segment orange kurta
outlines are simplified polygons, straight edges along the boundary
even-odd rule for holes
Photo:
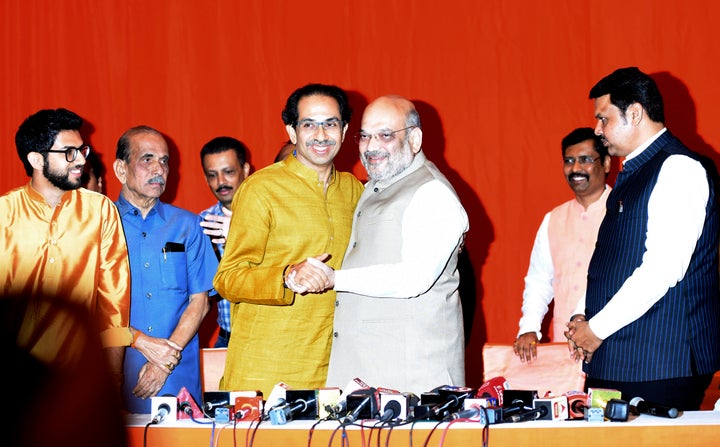
[[[66,364],[80,357],[79,351],[86,345],[80,338],[87,328],[78,329],[73,322],[78,321],[78,313],[87,312],[96,326],[89,333],[99,333],[102,345],[107,347],[127,345],[130,296],[130,276],[125,237],[117,210],[111,200],[104,195],[81,189],[66,192],[57,207],[50,207],[42,196],[29,183],[0,196],[0,297],[17,299],[12,306],[7,302],[3,303],[12,311],[11,324],[17,324],[18,345],[45,363]]]

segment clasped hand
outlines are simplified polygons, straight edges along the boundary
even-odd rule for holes
[[[325,253],[316,257],[310,257],[298,264],[292,265],[286,273],[285,283],[288,288],[299,294],[312,293],[320,293],[325,291],[334,287],[335,271],[324,262],[330,259],[329,253]]]
[[[577,316],[570,321],[567,325],[568,329],[564,334],[568,340],[568,346],[572,357],[575,361],[582,360],[586,363],[590,362],[594,353],[602,344],[603,340],[596,336],[590,327],[588,322],[584,316]]]

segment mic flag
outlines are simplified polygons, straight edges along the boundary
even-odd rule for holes
[[[177,421],[177,404],[178,402],[176,397],[172,395],[166,395],[162,396],[157,396],[151,397],[151,413],[153,417],[151,421],[154,425],[163,422],[164,420],[173,421]]]
[[[481,385],[478,389],[475,397],[482,398],[496,398],[499,406],[503,406],[503,399],[504,391],[509,388],[508,382],[503,376],[499,376],[490,379]]]
[[[199,419],[204,417],[203,412],[187,389],[187,388],[183,386],[178,394],[177,399],[179,403],[179,407],[180,411],[178,417],[180,419]]]
[[[584,419],[584,410],[587,406],[587,394],[581,391],[569,391],[563,394],[563,395],[567,397],[568,403],[568,417],[571,419]]]

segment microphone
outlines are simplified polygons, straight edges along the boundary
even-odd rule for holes
[[[357,391],[348,395],[346,401],[347,409],[349,413],[342,419],[343,424],[347,424],[355,422],[358,418],[367,419],[371,419],[375,418],[378,412],[378,402],[377,389],[372,388]]]
[[[396,400],[391,400],[385,405],[384,410],[382,414],[379,419],[380,422],[386,422],[395,419],[399,418],[402,408],[400,403]]]
[[[307,401],[303,399],[298,399],[293,402],[277,408],[272,409],[269,414],[272,425],[283,425],[290,421],[296,413],[301,413],[307,410],[309,404],[312,404],[317,399],[313,398]]]
[[[560,396],[552,396],[533,400],[533,408],[536,409],[545,408],[545,413],[538,416],[537,419],[557,421],[558,420],[564,420],[568,419],[569,413],[569,408],[567,396],[562,395]]]
[[[158,406],[158,410],[157,414],[153,417],[151,424],[158,424],[164,420],[166,416],[170,413],[170,406],[166,403],[162,403]]]
[[[541,419],[548,414],[547,407],[543,406],[535,409],[527,409],[520,412],[509,417],[509,422],[520,422],[524,421]]]
[[[475,397],[482,398],[493,398],[497,400],[497,405],[502,406],[503,404],[503,399],[504,391],[509,388],[506,378],[502,376],[498,376],[490,379],[481,385],[478,389]]]
[[[528,411],[533,411],[533,407],[528,406],[523,400],[517,399],[511,402],[506,406],[502,408],[503,421],[510,420],[512,416]]]
[[[630,410],[637,414],[646,414],[660,417],[675,418],[678,416],[679,412],[677,408],[667,406],[657,403],[649,402],[640,397],[635,397],[629,401]]]
[[[563,395],[567,397],[568,403],[568,415],[569,419],[584,419],[584,411],[587,406],[587,394],[580,391],[569,391],[563,394]]]
[[[178,402],[176,397],[168,394],[169,395],[157,396],[151,397],[151,409],[150,413],[154,415],[150,422],[153,424],[157,424],[163,422],[164,420],[177,421],[177,408]]]
[[[480,423],[484,423],[484,418],[482,417],[483,411],[483,406],[472,404],[470,408],[455,412],[449,415],[446,420],[464,419],[468,419],[479,418]]]

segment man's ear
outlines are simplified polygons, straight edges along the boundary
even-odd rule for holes
[[[45,160],[41,153],[37,152],[30,152],[27,156],[28,161],[34,169],[42,171],[45,165]]]
[[[410,130],[409,141],[413,153],[417,154],[421,150],[422,146],[422,131],[420,127],[416,127]]]
[[[286,130],[290,140],[294,146],[297,144],[297,137],[296,130],[294,126],[290,124],[289,124],[287,125],[286,126]]]
[[[631,124],[635,126],[639,125],[642,120],[644,116],[644,109],[640,103],[635,102],[628,107],[626,114]]]
[[[120,159],[116,159],[113,163],[113,170],[120,183],[124,185],[126,182],[126,163]]]

